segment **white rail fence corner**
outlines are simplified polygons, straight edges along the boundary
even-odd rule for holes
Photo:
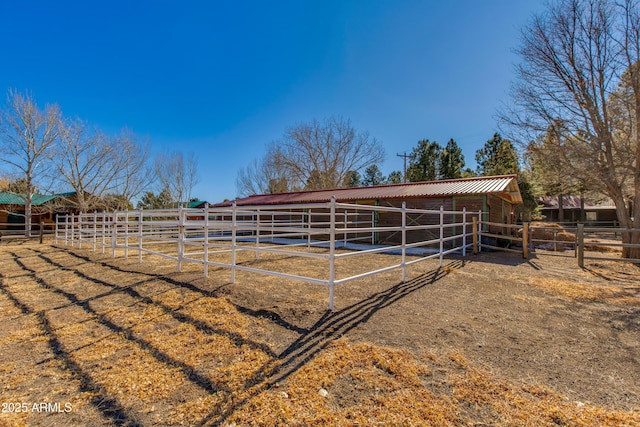
[[[194,209],[187,208],[84,213],[59,216],[55,228],[55,241],[80,248],[89,247],[104,254],[109,250],[113,258],[120,254],[128,259],[129,251],[136,253],[139,263],[143,263],[143,253],[173,260],[179,272],[185,263],[202,264],[204,277],[208,277],[210,266],[230,269],[230,283],[235,283],[237,271],[270,275],[328,286],[329,309],[334,310],[334,287],[350,281],[400,268],[402,282],[407,281],[407,266],[430,259],[438,259],[441,267],[445,255],[456,252],[466,256],[467,251],[473,244],[472,224],[483,218],[481,212],[410,209],[403,202],[402,207],[388,207],[339,203],[334,199],[330,202],[299,205],[249,206],[209,207]],[[310,262],[320,262],[326,264],[324,277],[311,277],[247,265],[239,260],[239,256],[247,252],[257,261],[263,253],[308,258]],[[400,255],[399,260],[392,265],[352,275],[338,276],[336,270],[339,260],[379,253],[395,253]],[[428,223],[418,223],[414,218],[429,218]],[[393,225],[381,225],[383,217]]]

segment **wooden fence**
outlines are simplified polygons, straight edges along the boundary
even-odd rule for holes
[[[560,249],[570,248],[570,251],[562,251],[568,255],[560,255],[575,257],[579,266],[584,268],[584,260],[601,260],[640,263],[638,259],[607,257],[592,254],[610,248],[640,248],[640,244],[622,243],[621,236],[625,233],[635,234],[640,233],[640,229],[628,229],[616,227],[588,227],[580,223],[573,227],[562,227],[532,226],[528,223],[518,224],[501,224],[484,221],[473,222],[474,237],[473,252],[478,253],[484,248],[501,251],[520,253],[524,259],[528,259],[531,253],[536,252],[536,248],[547,245],[555,254]],[[501,234],[491,233],[483,230],[498,226],[509,232]],[[552,236],[551,238],[535,238],[535,231],[543,231]],[[550,255],[546,251],[544,255]]]

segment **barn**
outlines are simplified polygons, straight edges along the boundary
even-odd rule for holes
[[[255,195],[234,200],[237,206],[291,205],[327,202],[334,196],[337,202],[361,205],[400,207],[404,201],[407,208],[437,210],[442,206],[445,211],[452,211],[483,212],[483,219],[493,223],[510,224],[514,222],[514,208],[523,202],[515,175],[504,175],[447,180],[348,188],[344,188],[271,194]],[[389,213],[376,216],[373,220],[376,226],[381,227],[400,224],[399,213]],[[376,236],[376,243],[385,244],[398,244],[399,233],[381,233]],[[413,224],[424,224],[437,223],[437,218],[427,214],[410,219]],[[410,241],[424,240],[425,236],[417,234],[410,237]],[[493,226],[490,231],[499,234],[503,232],[502,228]],[[216,207],[230,206],[233,202],[223,202]]]
[[[559,196],[546,196],[538,198],[538,203],[540,207],[540,211],[546,221],[555,222],[575,223],[582,222],[594,226],[616,226],[617,222],[617,215],[614,202],[609,198],[601,198],[593,200],[587,199],[574,195],[562,195],[562,214],[560,210]]]
[[[56,215],[63,213],[68,213],[73,211],[72,205],[68,200],[74,198],[75,192],[64,193],[51,195],[34,194],[32,197],[32,224],[36,225],[42,222],[49,224],[54,223]],[[6,192],[0,192],[0,229],[11,230],[20,230],[24,229],[25,217],[25,207],[24,196]]]

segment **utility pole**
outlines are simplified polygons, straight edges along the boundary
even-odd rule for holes
[[[414,156],[411,154],[407,154],[406,151],[402,154],[395,154],[399,157],[403,157],[404,162],[403,181],[405,184],[407,181],[407,158],[411,158]]]

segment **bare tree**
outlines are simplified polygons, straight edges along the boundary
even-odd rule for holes
[[[125,129],[119,137],[110,137],[79,120],[66,121],[60,136],[60,143],[56,150],[51,152],[57,178],[62,185],[75,191],[75,202],[79,210],[85,212],[93,209],[106,208],[106,199],[110,199],[109,208],[116,193],[122,205],[143,190],[146,178],[144,166],[147,158],[146,148],[137,144],[135,137],[131,131]]]
[[[31,233],[32,211],[32,198],[35,193],[36,183],[46,169],[49,151],[55,146],[59,134],[61,114],[57,105],[46,105],[43,111],[37,105],[31,94],[23,94],[10,90],[7,97],[7,106],[0,114],[0,161],[6,164],[25,180],[25,193],[18,195],[24,200],[25,212],[25,233],[28,237]]]
[[[286,176],[291,186],[306,188],[310,190],[341,187],[345,182],[348,175],[351,171],[359,171],[374,164],[381,163],[384,159],[384,150],[381,143],[364,131],[356,132],[349,120],[339,117],[332,117],[322,122],[315,120],[309,123],[302,123],[288,129],[282,139],[272,144],[267,155],[276,167]]]
[[[236,179],[236,185],[239,196],[244,197],[257,194],[267,194],[280,193],[295,190],[289,184],[284,172],[277,167],[269,156],[261,160],[255,160],[245,168],[241,168]]]
[[[157,177],[160,188],[168,190],[172,201],[177,205],[190,200],[193,187],[200,181],[197,173],[198,161],[193,152],[186,156],[179,152],[174,152],[170,154],[162,154],[155,157],[155,176]]]
[[[530,24],[523,29],[518,52],[522,60],[517,69],[518,78],[513,88],[513,105],[498,113],[503,121],[519,131],[524,143],[536,139],[553,125],[560,137],[548,139],[548,147],[553,150],[561,167],[577,178],[607,195],[614,201],[620,225],[626,228],[640,228],[640,135],[638,127],[640,120],[640,71],[636,65],[640,57],[640,16],[638,4],[635,0],[559,0],[549,4],[547,12],[533,18]],[[640,234],[624,233],[624,241],[628,243],[640,243]],[[640,249],[623,248],[623,256],[640,258]]]
[[[118,197],[116,198],[123,204],[116,204],[117,209],[126,209],[132,200],[143,193],[151,184],[153,177],[152,169],[148,163],[149,157],[149,149],[147,143],[141,143],[135,133],[129,129],[124,128],[119,135],[115,138],[114,142],[116,147],[120,153],[122,161],[122,166],[120,171],[115,180],[115,193]]]

